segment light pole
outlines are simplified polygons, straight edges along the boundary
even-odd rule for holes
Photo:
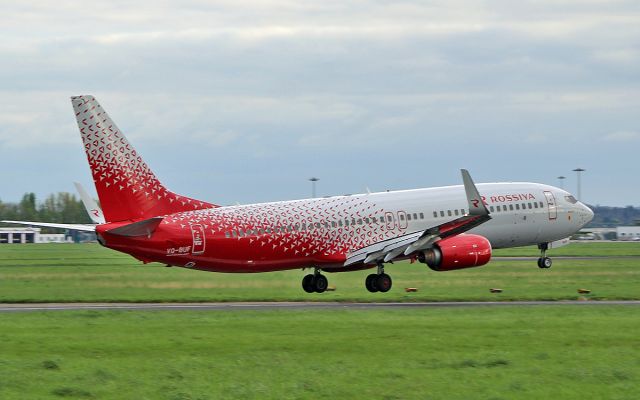
[[[564,179],[566,179],[566,177],[564,176],[558,176],[557,179],[559,180],[560,184],[560,188],[563,189],[564,189]]]
[[[573,170],[573,171],[577,173],[577,192],[578,200],[581,201],[581,173],[587,170],[583,169],[584,168],[577,168]]]
[[[315,198],[316,196],[316,182],[320,180],[321,179],[314,177],[312,177],[308,179],[312,184],[312,198]]]

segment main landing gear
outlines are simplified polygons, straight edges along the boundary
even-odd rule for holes
[[[365,281],[365,286],[369,292],[387,292],[391,289],[392,285],[392,281],[391,277],[384,272],[384,266],[382,263],[378,263],[377,270],[377,274],[372,274],[368,275]]]
[[[328,281],[326,277],[320,273],[320,269],[315,268],[314,274],[309,274],[304,277],[302,281],[302,286],[305,292],[310,293],[321,293],[325,292],[328,286]]]
[[[542,243],[538,245],[538,247],[541,251],[541,257],[537,260],[538,267],[542,269],[546,269],[551,268],[552,264],[552,259],[548,257],[546,257],[546,252],[548,249],[548,243]]]

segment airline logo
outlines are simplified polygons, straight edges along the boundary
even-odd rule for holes
[[[531,193],[521,193],[517,194],[495,195],[489,197],[489,203],[500,203],[517,202],[533,200],[536,200],[535,196]],[[482,196],[482,199],[485,204],[488,204],[486,196]]]
[[[192,254],[195,255],[203,254],[205,250],[205,234],[203,226],[199,224],[191,225],[192,237],[193,243],[192,250]]]

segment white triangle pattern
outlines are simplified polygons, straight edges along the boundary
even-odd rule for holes
[[[350,251],[397,236],[401,231],[395,226],[390,228],[378,218],[385,216],[385,210],[377,206],[363,196],[336,197],[321,199],[302,200],[226,207],[174,214],[166,217],[162,223],[180,225],[184,229],[190,229],[190,225],[198,224],[208,226],[207,235],[223,235],[227,232],[250,232],[250,234],[239,236],[233,240],[246,241],[253,246],[261,247],[263,252],[271,252],[275,255],[295,255],[320,257],[327,256],[345,255]],[[332,227],[332,222],[342,220],[343,226]],[[343,225],[347,217],[350,221],[349,226]],[[357,222],[354,226],[351,222],[352,218]],[[362,220],[362,225],[358,224],[358,220]],[[371,222],[365,223],[366,217]],[[311,223],[313,228],[308,228]]]

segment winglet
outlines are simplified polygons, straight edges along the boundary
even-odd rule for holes
[[[461,169],[461,173],[467,198],[469,207],[469,215],[489,215],[489,212],[484,203],[482,198],[479,193],[469,173],[466,169]]]
[[[75,187],[78,192],[88,214],[92,221],[96,224],[105,224],[105,219],[102,211],[93,198],[91,198],[84,188],[80,183],[74,182]]]

